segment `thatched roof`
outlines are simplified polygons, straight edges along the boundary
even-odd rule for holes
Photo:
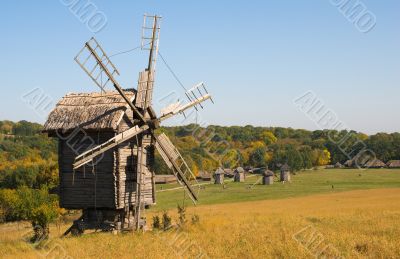
[[[199,171],[197,178],[200,179],[211,179],[211,174],[206,171]]]
[[[388,162],[387,165],[389,168],[400,168],[400,160],[392,160]]]
[[[222,168],[218,168],[214,174],[217,175],[224,175],[225,173],[225,172]]]
[[[44,126],[44,132],[50,132],[58,130],[68,131],[79,127],[88,130],[116,130],[118,125],[122,118],[128,106],[122,96],[117,91],[112,91],[104,93],[70,93],[63,97],[57,104],[54,110],[50,114]],[[125,93],[132,102],[135,95],[133,91],[126,90]]]
[[[175,176],[173,175],[155,175],[154,180],[156,184],[162,184],[173,183],[177,182],[177,180]]]
[[[353,167],[353,166],[355,163],[354,159],[349,159],[351,160],[348,160],[343,164],[347,167]]]
[[[265,176],[274,176],[274,173],[271,171],[267,169],[263,172],[264,177]]]
[[[370,168],[382,168],[386,166],[386,164],[380,160],[378,159],[373,159],[371,160],[366,163],[365,163],[363,167]]]
[[[236,174],[237,173],[245,173],[245,170],[241,167],[237,167],[239,168],[235,169],[234,173]]]
[[[227,168],[223,168],[225,169],[221,169],[224,171],[225,175],[229,177],[233,177],[234,175],[234,170]]]
[[[285,164],[281,167],[281,171],[290,171],[291,170],[289,165],[287,164]]]
[[[344,166],[339,162],[338,162],[333,166],[336,168],[341,168]]]

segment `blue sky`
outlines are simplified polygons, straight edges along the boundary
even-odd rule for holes
[[[198,114],[198,121],[205,124],[275,126],[311,129],[317,129],[318,125],[298,108],[292,100],[310,90],[350,128],[367,133],[400,131],[399,111],[400,107],[400,51],[399,20],[400,2],[396,0],[375,1],[369,0],[362,1],[368,11],[376,15],[376,26],[367,33],[360,32],[332,3],[341,0],[303,1],[288,0],[272,1],[213,1],[209,0],[195,1],[91,1],[107,19],[107,24],[100,32],[94,33],[64,4],[75,0],[49,1],[11,1],[3,1],[0,10],[0,49],[3,55],[0,61],[2,96],[0,103],[0,119],[25,120],[44,122],[47,114],[36,111],[23,97],[32,90],[38,88],[55,102],[68,92],[88,92],[97,91],[96,87],[72,59],[91,36],[95,36],[109,55],[136,47],[140,44],[142,18],[144,13],[157,13],[163,15],[160,45],[161,53],[187,88],[203,80],[214,96],[215,104],[207,104],[205,109]],[[111,58],[122,74],[117,80],[125,87],[135,87],[139,71],[145,69],[147,53],[138,50]],[[166,104],[161,99],[173,91],[181,97],[184,92],[168,71],[163,63],[158,60],[156,86],[154,101],[158,110]],[[194,122],[194,118],[185,121],[181,119],[172,121],[168,124]]]

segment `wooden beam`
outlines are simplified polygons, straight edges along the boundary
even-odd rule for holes
[[[87,43],[86,42],[86,46],[95,58],[97,62],[101,67],[106,74],[107,76],[112,82],[115,88],[124,99],[138,118],[144,123],[146,123],[146,121],[144,117],[143,116],[133,104],[126,95],[107,67],[105,67],[100,58],[90,45]]]
[[[73,165],[73,169],[75,170],[86,164],[90,162],[96,157],[113,148],[116,146],[125,142],[137,135],[149,129],[149,126],[145,125],[141,127],[136,126],[132,128],[117,135],[106,142],[87,151],[76,157]]]

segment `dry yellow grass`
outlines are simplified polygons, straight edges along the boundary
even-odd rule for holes
[[[187,258],[194,258],[199,255],[211,258],[312,258],[323,250],[330,255],[342,256],[348,258],[400,258],[400,189],[380,189],[376,190],[353,191],[279,200],[274,200],[203,206],[188,209],[188,217],[194,213],[200,215],[200,223],[181,232],[133,234],[127,234],[115,236],[111,234],[92,234],[77,238],[53,238],[46,249],[35,249],[21,239],[23,235],[29,228],[29,224],[21,225],[19,231],[15,224],[0,226],[0,258],[37,258],[48,253],[55,259],[66,255],[74,258],[173,258],[180,256]],[[57,227],[52,227],[52,233],[57,234]],[[313,242],[307,243],[312,237],[316,238]],[[293,235],[300,241],[294,240]],[[188,247],[187,251],[181,247]]]

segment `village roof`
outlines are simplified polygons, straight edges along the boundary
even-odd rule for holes
[[[225,174],[225,172],[222,168],[218,168],[215,173],[216,175],[219,174]]]
[[[288,164],[284,164],[281,168],[282,171],[290,171],[290,168]]]
[[[65,96],[59,101],[54,109],[50,114],[44,126],[44,131],[49,132],[59,130],[68,131],[79,127],[88,130],[116,130],[124,114],[128,107],[128,105],[121,95],[116,91],[109,91],[104,93],[70,93]],[[133,101],[135,96],[133,90],[125,90],[125,93],[130,100]]]
[[[348,160],[343,164],[346,165],[348,167],[349,167],[353,166],[354,162],[354,160],[352,159]]]
[[[387,165],[388,167],[393,168],[400,168],[400,160],[392,160],[388,162]]]
[[[226,173],[224,174],[233,175],[234,171],[233,170],[229,168],[226,168],[222,170]]]
[[[235,173],[243,173],[246,171],[241,167],[239,167],[235,169]]]
[[[211,178],[211,175],[206,171],[199,171],[198,176],[198,177],[203,178]]]
[[[175,176],[173,175],[155,175],[154,179],[155,183],[172,183],[177,182],[177,180]]]
[[[368,167],[367,168],[369,167],[373,168],[371,167],[385,167],[386,165],[385,163],[378,159],[373,159],[364,164],[364,167]]]
[[[341,168],[344,166],[339,162],[337,162],[334,166],[334,168]]]
[[[274,176],[274,173],[270,170],[266,169],[263,173],[264,176]]]

